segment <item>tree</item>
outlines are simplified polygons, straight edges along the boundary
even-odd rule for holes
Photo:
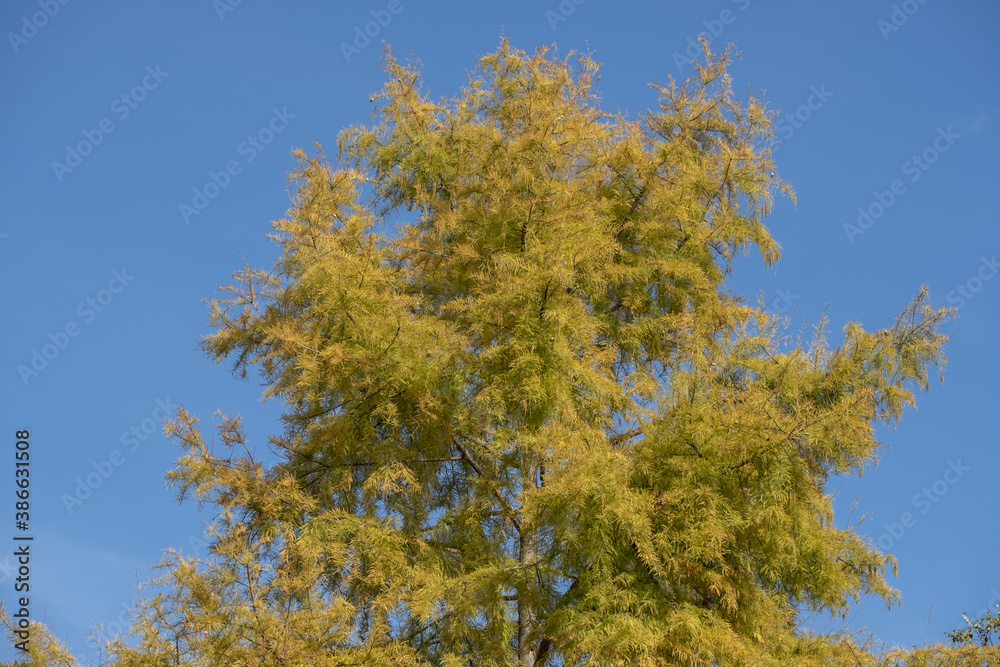
[[[953,644],[958,645],[974,646],[978,645],[985,646],[1000,646],[1000,605],[997,606],[998,615],[994,616],[992,610],[987,609],[986,614],[974,621],[970,620],[968,616],[963,614],[963,618],[969,627],[965,629],[952,631],[947,633]]]
[[[984,616],[974,621],[962,614],[969,628],[946,632],[953,646],[938,645],[918,647],[908,650],[899,649],[889,652],[877,663],[878,667],[975,667],[1000,665],[1000,648],[992,635],[1000,630],[1000,619],[988,609]]]
[[[63,642],[61,642],[41,623],[18,616],[17,612],[11,617],[0,602],[0,623],[8,640],[8,645],[17,650],[26,660],[14,663],[23,667],[74,667],[79,664]],[[5,667],[9,663],[0,663]]]
[[[259,368],[269,397],[284,402],[283,431],[269,440],[279,462],[263,465],[236,418],[220,417],[218,451],[206,445],[196,418],[182,409],[166,428],[184,450],[169,478],[183,497],[217,507],[211,558],[202,561],[171,553],[155,594],[144,603],[131,640],[112,644],[116,664],[373,665],[789,665],[874,664],[874,657],[850,634],[812,634],[799,627],[808,613],[845,614],[862,593],[897,599],[883,573],[896,562],[850,528],[837,528],[825,484],[831,474],[861,473],[876,457],[875,422],[895,423],[944,358],[940,325],[951,311],[931,307],[923,288],[886,329],[870,332],[848,323],[840,346],[827,343],[824,320],[806,347],[787,345],[780,320],[724,288],[735,253],[752,249],[770,266],[780,252],[763,223],[775,194],[793,194],[774,174],[772,115],[758,99],[735,100],[726,71],[728,56],[705,51],[705,63],[683,84],[656,85],[658,106],[636,119],[601,111],[594,90],[598,66],[588,55],[555,60],[544,47],[531,56],[502,41],[457,96],[433,103],[423,91],[418,70],[386,56],[387,83],[376,99],[375,125],[342,132],[337,163],[299,151],[289,215],[274,223],[281,256],[270,271],[245,267],[212,307],[213,332],[202,344],[217,361],[231,360],[239,377]]]

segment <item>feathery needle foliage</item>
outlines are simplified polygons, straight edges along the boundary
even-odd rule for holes
[[[426,96],[417,69],[385,56],[386,85],[376,96],[375,124],[342,132],[337,163],[298,151],[289,215],[273,224],[281,256],[271,271],[246,267],[213,307],[205,350],[243,376],[257,368],[266,382],[265,395],[284,402],[283,432],[270,440],[280,462],[267,467],[255,458],[238,418],[220,417],[221,452],[206,445],[194,417],[182,409],[166,428],[184,452],[169,477],[182,496],[217,508],[210,559],[170,554],[128,640],[111,644],[117,665],[721,665],[936,664],[929,648],[913,662],[881,662],[850,634],[815,634],[801,629],[804,614],[844,614],[863,593],[898,598],[883,576],[896,562],[853,531],[836,526],[826,483],[831,474],[859,474],[876,459],[875,424],[894,424],[944,358],[940,324],[951,312],[931,307],[923,288],[887,328],[873,332],[848,323],[839,347],[827,344],[823,321],[806,349],[782,345],[783,322],[723,288],[735,254],[755,250],[769,266],[780,254],[764,223],[775,194],[793,194],[774,174],[772,113],[757,98],[734,99],[726,57],[709,52],[688,81],[654,86],[658,105],[635,119],[600,110],[594,89],[598,66],[587,54],[556,59],[544,47],[530,56],[505,42],[484,59],[457,96],[434,103]]]

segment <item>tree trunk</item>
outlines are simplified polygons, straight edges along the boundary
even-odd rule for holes
[[[536,574],[532,565],[537,559],[538,544],[536,528],[526,521],[522,512],[521,523],[520,542],[521,586],[518,592],[518,657],[523,667],[534,667],[537,656],[537,644],[531,637],[537,623],[534,605],[535,598]],[[537,457],[533,454],[528,454],[522,487],[526,497],[529,490],[535,488],[539,469]]]

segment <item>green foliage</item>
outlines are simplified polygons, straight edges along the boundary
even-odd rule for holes
[[[1000,615],[994,616],[991,610],[987,610],[986,615],[973,621],[963,614],[963,618],[970,627],[946,633],[954,645],[983,646],[996,646],[1000,637]],[[1000,604],[996,610],[1000,613]]]
[[[195,417],[183,410],[166,427],[183,452],[169,477],[181,496],[216,508],[211,556],[201,561],[170,552],[130,636],[109,645],[116,664],[269,665],[875,665],[878,660],[851,636],[810,634],[799,629],[804,613],[845,614],[862,593],[897,599],[883,572],[895,562],[849,528],[837,528],[825,486],[830,474],[861,473],[879,451],[873,424],[895,423],[944,358],[940,324],[951,312],[933,308],[922,289],[888,328],[871,333],[848,323],[839,346],[828,345],[823,321],[806,349],[784,345],[782,323],[723,287],[736,253],[754,249],[771,265],[780,252],[763,223],[775,195],[792,193],[774,174],[772,114],[756,99],[734,100],[723,56],[707,51],[695,77],[656,86],[658,105],[635,119],[599,110],[594,90],[598,66],[588,55],[555,60],[545,48],[530,56],[504,43],[482,60],[460,95],[432,103],[422,91],[419,72],[386,56],[387,83],[376,98],[376,124],[342,133],[337,164],[297,151],[290,213],[274,224],[281,255],[271,271],[246,267],[212,306],[213,332],[203,348],[242,376],[257,368],[266,382],[265,396],[284,402],[283,431],[269,439],[279,463],[262,465],[236,419],[220,416],[218,447],[206,446]],[[879,664],[942,664],[915,652],[912,662]]]

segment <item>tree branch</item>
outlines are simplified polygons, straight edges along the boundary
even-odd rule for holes
[[[519,535],[521,534],[521,523],[512,507],[504,496],[497,489],[493,487],[492,492],[507,512],[509,517],[513,524]],[[463,459],[468,462],[480,478],[487,479],[482,469],[458,438],[454,436],[453,441],[456,447],[461,454]],[[482,442],[476,444],[482,445]]]
[[[620,445],[637,436],[643,434],[643,429],[639,428],[634,428],[622,434],[609,438],[609,443],[612,447]]]

